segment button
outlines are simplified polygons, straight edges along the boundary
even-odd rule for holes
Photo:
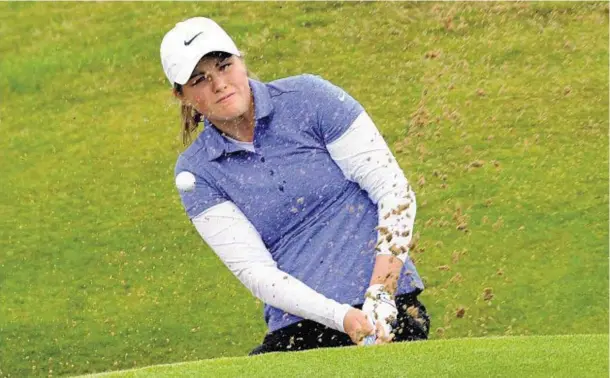
[[[279,185],[279,189],[282,193],[284,190],[284,186],[283,185]]]
[[[261,157],[260,161],[264,163],[265,162],[265,158],[263,157]]]
[[[272,177],[274,175],[274,171],[272,170],[269,171],[269,172]]]

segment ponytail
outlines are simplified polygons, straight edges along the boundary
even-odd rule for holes
[[[193,107],[189,105],[181,104],[182,135],[182,141],[184,146],[188,146],[192,139],[192,133],[197,130],[199,124],[202,120],[202,117],[200,113],[196,111]]]
[[[190,105],[182,103],[180,107],[181,118],[182,124],[182,141],[184,146],[188,146],[192,140],[192,133],[196,131],[200,122],[204,121],[202,115]],[[174,91],[181,95],[182,93],[182,86],[178,84],[174,84]]]

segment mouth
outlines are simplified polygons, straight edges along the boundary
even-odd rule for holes
[[[216,103],[222,103],[231,98],[235,93],[230,93],[232,94],[229,94],[219,99]]]

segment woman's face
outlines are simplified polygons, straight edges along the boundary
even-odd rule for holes
[[[202,59],[195,68],[188,82],[182,86],[182,101],[192,106],[205,117],[212,122],[217,121],[224,122],[233,120],[247,113],[251,105],[251,94],[245,65],[241,59],[232,55],[224,59],[213,56],[207,56]]]

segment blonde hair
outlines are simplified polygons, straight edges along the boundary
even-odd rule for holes
[[[181,123],[181,133],[183,145],[187,146],[191,143],[193,138],[192,135],[197,129],[200,123],[204,122],[204,116],[190,105],[182,103],[180,107]],[[248,78],[258,80],[258,77],[246,68]],[[174,89],[177,93],[182,94],[182,86],[178,84],[174,84]],[[240,51],[240,59],[245,63],[244,58],[245,54]],[[224,53],[213,53],[218,54],[221,58]]]
[[[191,143],[192,139],[192,133],[196,131],[200,122],[204,121],[202,115],[198,112],[191,106],[183,103],[180,108],[182,127],[181,133],[183,145],[187,146]]]

